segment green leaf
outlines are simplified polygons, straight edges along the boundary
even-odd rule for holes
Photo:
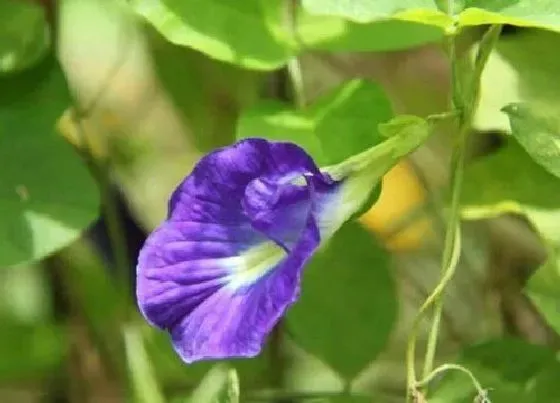
[[[0,329],[0,373],[0,381],[12,381],[22,379],[29,379],[53,371],[62,361],[66,352],[66,341],[62,329],[47,324],[33,325],[25,325],[3,320]]]
[[[376,144],[380,143],[382,139],[378,129],[378,125],[389,121],[394,115],[390,101],[381,87],[373,82],[362,80],[351,80],[315,102],[309,109],[309,113],[313,117],[316,135],[319,139],[330,164],[338,163]]]
[[[389,256],[369,234],[355,223],[347,223],[340,229],[329,243],[313,257],[304,274],[301,298],[289,312],[286,319],[288,328],[296,342],[331,366],[347,379],[351,379],[382,351],[387,341],[396,317],[396,304],[395,285],[390,272]]]
[[[303,7],[311,14],[343,17],[351,21],[364,22],[379,20],[391,17],[406,15],[408,19],[422,22],[423,20],[441,23],[449,21],[443,13],[439,11],[435,0],[380,0],[376,1],[364,0],[303,0]]]
[[[289,141],[297,144],[304,149],[312,156],[318,164],[323,164],[328,161],[320,141],[315,134],[315,124],[313,119],[308,113],[296,111],[288,105],[274,101],[264,101],[243,112],[238,121],[236,134],[238,139],[257,137],[265,138],[272,141]]]
[[[97,189],[85,166],[71,148],[54,130],[56,120],[68,105],[69,99],[63,76],[55,61],[50,58],[35,68],[4,80],[0,84],[4,90],[0,95],[0,159],[2,166],[0,173],[0,209],[3,213],[0,223],[0,267],[40,259],[74,241],[80,234],[97,216],[99,200]]]
[[[525,288],[525,292],[529,297],[552,328],[560,335],[560,247],[550,248],[547,262],[542,266],[533,274]]]
[[[501,37],[496,46],[496,50],[490,57],[482,76],[481,95],[475,123],[475,128],[483,130],[495,130],[510,131],[508,115],[500,111],[504,105],[515,103],[523,103],[531,106],[532,110],[549,118],[556,115],[556,111],[560,108],[560,82],[557,78],[560,67],[560,55],[556,52],[549,51],[560,46],[560,34],[539,29],[525,29],[518,33]]]
[[[228,0],[132,0],[131,4],[135,11],[149,22],[169,41],[175,44],[192,48],[218,60],[235,64],[248,69],[271,70],[282,66],[294,53],[293,45],[282,31],[282,0],[246,0],[234,3]]]
[[[533,345],[519,339],[499,339],[468,347],[462,353],[458,363],[471,371],[484,388],[490,388],[489,395],[493,403],[508,403],[514,401],[527,401],[526,387],[529,381],[555,360],[553,351],[541,346]],[[470,380],[465,374],[456,372],[448,372],[441,384],[430,399],[430,403],[452,403],[457,402],[472,403],[476,392]]]
[[[166,92],[173,100],[180,115],[188,123],[197,151],[208,152],[217,147],[230,144],[235,137],[235,126],[239,109],[245,104],[253,104],[258,97],[262,88],[264,75],[258,72],[240,69],[233,65],[219,62],[189,48],[172,44],[160,35],[148,35],[153,61],[159,81]]]
[[[537,373],[540,369],[554,361],[554,355],[552,351],[544,347],[528,343],[520,339],[510,338],[495,340],[472,346],[468,348],[463,352],[461,361],[468,365],[471,364],[485,367],[497,372],[505,379],[514,382],[526,382],[533,375]]]
[[[552,210],[560,207],[560,194],[554,190],[560,185],[560,180],[535,163],[523,148],[513,140],[507,140],[506,145],[496,152],[473,162],[466,168],[462,195],[463,215],[468,218],[476,218],[501,214],[507,212],[514,212],[521,213],[531,210]]]
[[[518,104],[510,104],[502,110],[508,114],[512,130],[512,134],[534,160],[550,172],[560,178],[560,123],[554,116],[548,115],[526,104]]]
[[[470,0],[452,2],[454,18],[447,15],[438,9],[437,4],[440,0],[381,0],[377,1],[359,0],[303,0],[303,5],[308,12],[315,15],[338,16],[352,21],[363,22],[369,22],[387,19],[394,19],[418,22],[450,29],[455,22],[459,27],[494,24],[508,24],[517,26],[542,28],[560,31],[560,4],[555,0]]]
[[[483,130],[495,130],[510,131],[508,115],[501,112],[502,106],[513,103],[522,103],[530,105],[532,109],[548,116],[554,116],[560,105],[560,81],[556,80],[560,67],[560,55],[548,49],[560,47],[560,34],[543,30],[531,29],[526,29],[516,34],[501,37],[496,46],[496,51],[491,55],[482,76],[481,95],[475,123],[475,128]]]
[[[536,376],[531,392],[532,400],[529,401],[533,403],[552,402],[560,401],[560,389],[558,386],[560,370],[560,362],[557,361],[548,366],[540,373]]]
[[[528,30],[514,36],[502,39],[497,46],[498,52],[493,58],[489,77],[483,77],[487,90],[483,87],[479,116],[486,116],[478,121],[477,127],[503,129],[503,124],[499,123],[492,128],[492,124],[507,116],[514,136],[530,155],[551,173],[558,175],[559,167],[557,160],[560,122],[556,116],[560,103],[560,85],[557,79],[557,73],[560,68],[560,56],[547,50],[560,45],[560,34],[534,30]],[[511,104],[503,109],[505,114],[498,112],[505,103]],[[508,94],[502,98],[499,94]]]
[[[560,46],[560,34],[538,30],[526,30],[517,35],[504,37],[497,45],[497,52],[493,54],[483,75],[482,96],[475,123],[475,127],[485,130],[511,130],[514,136],[533,158],[552,173],[558,173],[558,164],[554,156],[558,151],[557,141],[560,122],[556,116],[560,103],[560,82],[556,79],[560,66],[560,57],[555,53],[547,50]],[[504,109],[504,104],[512,104]],[[499,112],[502,108],[506,113]]]
[[[0,73],[16,72],[32,66],[45,56],[49,48],[50,42],[50,35],[42,6],[33,2],[14,0],[5,0],[0,3],[0,15],[2,15],[3,22],[0,26]]]
[[[513,1],[497,0],[465,0],[465,10],[459,15],[459,24],[464,26],[473,25],[500,24],[508,24],[517,26],[546,28],[553,30],[560,30],[560,3],[555,0],[517,0]]]
[[[291,141],[301,146],[312,156],[319,165],[335,164],[380,142],[381,138],[377,126],[390,120],[393,116],[391,104],[380,86],[372,82],[364,80],[353,80],[343,84],[319,99],[305,110],[299,112],[288,106],[277,103],[266,102],[244,112],[240,118],[237,130],[237,138],[260,137],[278,141]]]
[[[298,16],[297,36],[306,48],[329,51],[360,52],[378,52],[402,50],[430,43],[440,42],[445,34],[441,27],[415,22],[395,20],[384,20],[366,24],[349,21],[338,17],[312,15],[303,11]]]

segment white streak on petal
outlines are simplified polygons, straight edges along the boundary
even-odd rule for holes
[[[340,187],[336,192],[323,196],[318,204],[317,219],[322,241],[324,241],[330,238],[352,215],[358,211],[367,200],[375,182],[375,177],[368,172],[360,172],[346,178]]]
[[[278,265],[287,255],[285,250],[273,242],[264,242],[245,251],[241,255],[221,260],[219,264],[230,272],[227,278],[228,288],[235,290],[255,283]]]

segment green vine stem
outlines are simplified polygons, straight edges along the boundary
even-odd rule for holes
[[[452,277],[460,256],[461,245],[460,228],[456,225],[453,237],[453,246],[450,263],[447,270],[441,278],[439,283],[423,304],[414,320],[413,326],[409,336],[406,355],[407,371],[407,386],[408,400],[412,397],[410,394],[416,387],[418,383],[416,376],[415,362],[416,350],[416,343],[419,325],[423,317],[423,315],[433,304],[437,302],[439,298],[443,293],[448,283]]]
[[[307,98],[305,94],[305,85],[302,66],[299,57],[296,55],[289,60],[286,67],[291,82],[293,99],[295,106],[299,109],[303,109],[307,103]],[[299,48],[303,48],[298,31],[298,14],[299,6],[297,0],[291,0],[286,3],[287,13],[287,24],[290,37]]]
[[[450,363],[446,364],[443,364],[431,372],[423,379],[417,382],[414,388],[420,388],[426,386],[437,376],[445,372],[453,370],[461,372],[467,375],[470,379],[473,385],[477,392],[478,396],[485,396],[487,392],[481,385],[476,378],[472,372],[466,368],[460,365]]]
[[[304,83],[302,71],[301,64],[298,58],[294,57],[288,62],[287,67],[288,72],[291,79],[294,97],[294,102],[298,109],[303,109],[306,104],[306,98],[304,88]]]
[[[452,156],[450,186],[451,197],[442,257],[442,275],[438,284],[423,304],[414,320],[408,341],[406,357],[407,375],[407,401],[411,401],[413,392],[418,386],[415,367],[416,347],[419,326],[425,314],[430,308],[434,308],[434,316],[431,325],[424,362],[423,374],[425,379],[432,371],[434,362],[443,307],[443,297],[446,286],[453,276],[459,260],[461,248],[460,229],[460,200],[466,154],[466,146],[471,127],[472,120],[478,103],[481,76],[490,54],[500,35],[502,25],[495,25],[490,27],[481,40],[470,79],[466,81],[460,73],[459,61],[455,51],[456,32],[452,32],[447,42],[447,48],[451,66],[451,79],[453,108],[458,112],[458,121],[459,125],[457,142]]]

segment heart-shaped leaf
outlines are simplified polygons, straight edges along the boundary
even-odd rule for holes
[[[85,165],[71,147],[55,131],[56,120],[69,104],[69,97],[61,70],[53,59],[49,58],[35,68],[3,80],[1,84],[3,90],[0,96],[0,158],[2,165],[0,172],[0,209],[3,213],[0,223],[0,267],[40,259],[75,240],[86,227],[97,217],[99,202],[98,190]]]

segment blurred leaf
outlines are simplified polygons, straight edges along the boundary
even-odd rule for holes
[[[414,22],[395,20],[384,20],[366,24],[349,21],[338,17],[312,15],[303,11],[298,14],[297,36],[306,48],[329,51],[360,52],[377,52],[403,50],[430,43],[440,42],[443,38],[444,32],[440,27]]]
[[[180,3],[175,0],[161,0],[157,3],[144,0],[134,0],[132,4],[138,14],[142,15],[163,35],[172,43],[193,48],[219,60],[252,69],[269,70],[283,65],[296,51],[296,47],[289,38],[282,21],[285,3],[278,0],[252,0],[245,2],[242,10],[232,7],[223,0],[214,0],[203,7],[195,0]],[[297,38],[306,49],[318,49],[334,51],[383,51],[404,49],[441,40],[444,35],[441,27],[416,22],[400,21],[380,21],[374,24],[356,24],[341,18],[311,15],[303,10],[297,10]]]
[[[447,20],[446,16],[438,10],[435,0],[380,0],[376,1],[364,0],[303,0],[303,5],[307,11],[313,14],[320,15],[338,16],[346,18],[352,21],[365,22],[380,20],[400,14],[405,14],[413,20],[420,20],[424,19],[428,20],[435,18],[439,21]]]
[[[534,345],[520,339],[510,338],[504,339],[494,340],[469,347],[462,353],[461,361],[467,364],[471,364],[484,367],[500,373],[501,377],[509,381],[516,382],[525,382],[532,376],[536,374],[540,369],[554,361],[554,352],[542,346]]]
[[[30,378],[45,374],[54,369],[60,364],[64,357],[66,345],[62,329],[47,324],[33,325],[24,325],[9,321],[3,320],[0,329],[0,381],[11,381],[19,379]]]
[[[189,48],[175,45],[167,41],[159,35],[149,35],[148,37],[158,77],[165,90],[172,98],[175,103],[177,112],[184,118],[195,142],[198,151],[209,151],[218,146],[223,146],[231,143],[235,137],[235,124],[241,107],[246,104],[252,104],[257,97],[262,85],[263,74],[257,72],[240,69],[233,65],[219,62]]]
[[[556,30],[560,30],[560,3],[555,0],[517,0],[513,1],[495,0],[465,0],[465,6],[466,10],[461,13],[459,20],[460,25],[508,24],[517,26],[546,28]]]
[[[504,129],[503,119],[507,120],[507,115],[499,111],[504,105],[514,102],[517,107],[504,108],[509,114],[513,135],[523,147],[510,140],[505,148],[492,155],[475,162],[467,168],[465,179],[465,215],[474,218],[509,212],[516,212],[525,215],[539,232],[553,254],[560,243],[560,198],[556,190],[560,185],[557,177],[552,174],[558,172],[557,163],[551,155],[558,152],[556,143],[558,123],[555,117],[560,106],[560,83],[557,79],[560,62],[559,55],[548,50],[560,46],[560,34],[532,29],[527,29],[518,34],[502,37],[497,45],[497,52],[492,56],[490,68],[483,75],[483,90],[477,126],[489,129]],[[555,320],[550,312],[557,306],[555,300],[550,298],[550,292],[532,291],[530,285],[526,291],[549,322]],[[555,258],[552,254],[546,267],[553,266]]]
[[[517,82],[508,83],[517,87],[520,99],[513,99],[508,102],[520,101],[529,103],[546,111],[555,110],[559,102],[560,84],[556,79],[560,65],[560,55],[555,52],[550,52],[549,49],[558,47],[560,43],[560,34],[536,29],[522,30],[518,35],[506,36],[501,38],[497,45],[497,51],[511,66],[517,73]]]
[[[13,0],[3,0],[0,4],[0,14],[3,22],[0,26],[0,73],[16,72],[27,68],[35,64],[46,55],[48,49],[50,44],[49,29],[46,23],[43,6],[29,1]]]
[[[218,60],[235,64],[248,69],[265,70],[272,70],[281,66],[291,57],[293,52],[289,41],[281,34],[282,0],[247,0],[233,4],[228,0],[132,0],[132,7],[161,33],[169,41],[176,44],[190,47]]]
[[[319,99],[303,111],[294,110],[291,106],[267,102],[245,111],[240,117],[237,129],[237,138],[260,137],[278,141],[291,141],[301,146],[311,155],[319,165],[338,163],[349,157],[359,153],[382,141],[377,127],[380,123],[384,123],[394,117],[390,102],[379,85],[365,80],[350,80]]]
[[[549,350],[544,347],[530,344],[524,341],[516,339],[499,339],[468,347],[462,353],[458,363],[468,368],[480,382],[482,387],[490,389],[489,395],[493,403],[506,403],[527,401],[526,387],[529,381],[534,377],[544,368],[551,364],[555,359],[553,351]],[[461,373],[451,372],[445,375],[441,384],[430,399],[430,403],[453,403],[457,402],[472,403],[476,393],[470,379]]]
[[[528,401],[533,403],[554,402],[560,401],[560,389],[559,385],[560,379],[560,362],[556,361],[548,366],[535,377],[534,385],[531,389],[531,395],[532,399]]]
[[[546,263],[542,266],[533,274],[525,288],[526,293],[553,329],[560,335],[560,267],[559,263],[560,251],[560,246],[554,248],[550,248],[548,259]]]
[[[378,85],[370,81],[356,79],[345,83],[326,95],[322,97],[309,107],[309,111],[315,122],[315,133],[321,143],[330,164],[338,163],[376,144],[380,143],[382,139],[378,130],[378,125],[389,121],[394,115],[390,101],[382,88]]]
[[[535,161],[541,165],[551,173],[560,178],[560,122],[552,116],[546,116],[542,113],[529,105],[525,104],[510,104],[502,110],[509,115],[513,135]]]
[[[506,145],[497,152],[474,161],[466,169],[462,197],[462,202],[465,216],[473,218],[496,215],[506,212],[517,212],[522,213],[528,209],[555,209],[560,207],[560,194],[554,191],[560,184],[558,179],[532,160],[525,150],[513,140],[507,140]]]
[[[85,166],[69,145],[54,132],[55,122],[69,103],[69,99],[63,76],[56,62],[50,58],[38,67],[7,79],[0,83],[3,89],[0,95],[0,159],[2,163],[0,174],[0,208],[3,212],[3,218],[0,224],[0,266],[8,266],[39,259],[71,243],[97,216],[99,200],[97,189]]]
[[[386,344],[396,317],[396,304],[395,285],[390,273],[389,256],[369,234],[355,223],[351,222],[344,225],[327,245],[313,257],[304,274],[301,298],[287,314],[287,326],[295,341],[303,347],[330,365],[347,379],[351,379],[379,354]]]
[[[469,378],[460,378],[460,375],[454,374],[448,374],[449,378],[445,378],[440,386],[434,392],[430,397],[429,403],[471,403],[476,402],[475,397],[477,396],[477,392]],[[527,402],[527,395],[522,385],[513,384],[502,380],[499,376],[492,372],[477,367],[471,368],[469,366],[469,370],[474,370],[475,376],[482,374],[483,379],[487,380],[490,385],[488,395],[491,403]]]
[[[367,0],[303,0],[303,5],[307,11],[313,14],[344,17],[352,21],[363,22],[368,22],[390,18],[418,22],[448,28],[453,25],[453,19],[438,9],[437,4],[445,2],[441,0],[381,0],[372,2]],[[496,24],[507,24],[526,27],[537,27],[560,31],[560,3],[554,0],[465,0],[451,3],[456,20],[459,26],[466,26]]]
[[[315,125],[313,119],[309,114],[295,110],[291,106],[275,101],[263,101],[251,108],[245,110],[239,118],[237,126],[237,139],[256,137],[260,137],[275,141],[288,141],[296,143],[310,154],[318,164],[326,163],[327,159],[324,153],[323,147],[320,141],[315,134]]]
[[[481,96],[474,127],[484,130],[495,130],[510,131],[510,126],[507,114],[500,111],[505,105],[513,103],[522,103],[530,105],[532,110],[546,116],[556,116],[556,112],[560,106],[560,81],[556,80],[560,67],[560,55],[548,49],[560,47],[560,34],[536,29],[525,29],[516,34],[501,37],[496,46],[496,50],[491,56],[482,77]]]
[[[132,401],[142,403],[164,403],[165,399],[161,393],[159,386],[144,346],[142,336],[138,329],[131,325],[123,328],[123,333],[129,373],[132,385],[134,398]]]

